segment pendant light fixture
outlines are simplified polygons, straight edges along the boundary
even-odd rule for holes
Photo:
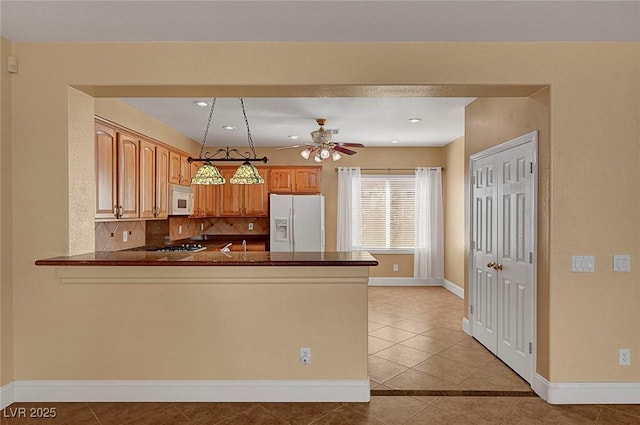
[[[211,108],[203,140],[199,157],[195,158],[189,157],[187,162],[205,162],[197,171],[195,175],[191,180],[191,184],[212,184],[217,185],[225,183],[225,180],[218,169],[211,162],[243,162],[230,180],[230,184],[263,184],[264,180],[257,170],[251,163],[253,161],[268,162],[268,157],[257,158],[243,99],[239,98],[247,130],[248,144],[251,152],[242,153],[237,149],[233,148],[219,149],[212,154],[208,152],[203,152],[212,118],[217,98],[213,98]]]

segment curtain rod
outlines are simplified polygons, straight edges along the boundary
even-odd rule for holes
[[[439,169],[444,172],[445,168],[443,167],[416,167],[414,168],[360,168],[361,171],[387,171],[389,172],[393,170],[394,171],[415,171],[416,168],[438,169]],[[336,172],[340,169],[336,167],[335,170]],[[355,167],[343,167],[346,168],[357,168]]]

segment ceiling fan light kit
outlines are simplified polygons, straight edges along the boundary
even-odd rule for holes
[[[230,180],[230,184],[264,184],[264,178],[260,175],[258,171],[251,163],[252,161],[269,162],[267,157],[259,158],[257,157],[247,117],[243,99],[239,98],[247,130],[248,144],[251,152],[241,153],[238,149],[222,148],[212,154],[203,150],[205,146],[216,102],[216,97],[211,101],[211,108],[205,132],[202,143],[200,154],[198,158],[188,157],[188,163],[199,162],[205,162],[202,166],[198,168],[195,175],[191,180],[191,184],[198,184],[217,185],[224,184],[225,180],[218,169],[211,163],[212,161],[221,162],[235,162],[242,161],[243,163],[236,171],[234,175]]]
[[[315,162],[320,163],[329,158],[336,161],[342,158],[341,154],[353,155],[358,152],[346,148],[346,146],[351,147],[364,147],[364,145],[359,143],[355,143],[335,142],[331,140],[333,134],[337,133],[337,131],[323,129],[327,119],[316,119],[317,124],[321,127],[319,129],[310,133],[312,140],[312,144],[302,145],[294,145],[276,149],[276,150],[293,148],[306,147],[299,153],[306,161],[313,156]]]

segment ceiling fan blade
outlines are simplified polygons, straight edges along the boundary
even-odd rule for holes
[[[335,146],[333,149],[336,151],[349,155],[353,155],[357,153],[358,152],[339,146]]]
[[[339,142],[335,142],[337,146],[341,146],[358,147],[365,147],[363,144],[359,143],[355,143]]]
[[[313,147],[313,145],[305,144],[301,144],[299,145],[295,145],[280,147],[275,148],[274,150],[279,150],[295,148],[308,147]]]

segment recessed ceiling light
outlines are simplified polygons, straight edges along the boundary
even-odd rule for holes
[[[392,140],[391,143],[393,144],[397,144],[400,142],[397,140]]]
[[[231,130],[235,130],[237,128],[234,126],[226,125],[221,127],[223,128],[223,129],[231,131]]]
[[[416,123],[421,121],[423,119],[419,118],[411,118],[407,120],[411,123]]]
[[[209,106],[209,103],[205,101],[194,101],[193,103],[198,106],[203,107]]]
[[[299,139],[299,136],[295,135],[290,135],[287,137],[293,140],[295,140]]]

